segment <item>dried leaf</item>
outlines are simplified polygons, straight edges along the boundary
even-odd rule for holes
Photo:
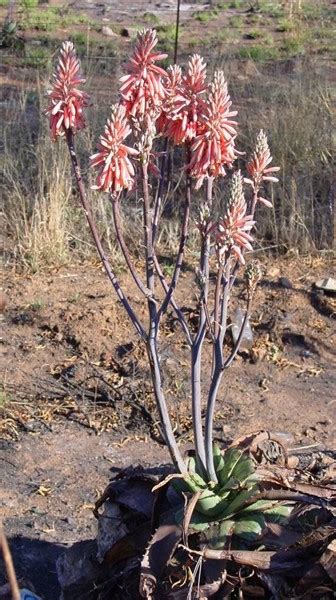
[[[321,557],[320,562],[328,574],[331,580],[336,584],[336,539],[334,539],[329,545]],[[335,534],[336,537],[336,531]]]
[[[174,523],[161,525],[154,534],[151,539],[141,563],[140,584],[140,592],[141,596],[149,600],[153,595],[164,570],[182,537],[182,531],[181,527]]]
[[[182,526],[183,536],[183,540],[185,545],[188,545],[188,532],[190,524],[191,519],[200,496],[202,494],[202,490],[199,490],[199,491],[195,493],[189,502],[186,507]]]

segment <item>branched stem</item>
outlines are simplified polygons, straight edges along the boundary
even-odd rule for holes
[[[189,328],[182,311],[178,306],[173,297],[170,298],[170,303],[177,317],[183,331],[185,335],[189,346],[192,347],[192,339],[191,334]],[[169,289],[169,285],[167,282],[163,273],[157,257],[154,252],[154,264],[156,272],[158,276],[163,289],[167,295]]]
[[[205,233],[202,242],[200,261],[200,273],[202,289],[200,301],[199,305],[200,309],[199,326],[192,348],[191,359],[191,376],[192,398],[192,414],[196,455],[200,466],[203,472],[206,472],[206,456],[203,436],[201,403],[201,375],[202,347],[204,342],[206,331],[207,317],[205,307],[208,299],[209,281],[210,233]],[[206,200],[208,206],[211,207],[212,201],[212,189],[213,179],[208,177],[207,181]]]
[[[173,275],[171,283],[158,313],[159,322],[164,313],[165,313],[170,302],[177,285],[181,271],[188,235],[188,229],[190,212],[191,194],[191,179],[189,174],[187,174],[186,183],[186,194],[184,206],[184,212],[178,252]]]
[[[146,271],[146,280],[147,286],[151,293],[147,298],[149,315],[149,328],[147,340],[147,352],[149,360],[154,390],[166,444],[167,444],[171,457],[175,466],[181,473],[185,473],[187,469],[183,460],[175,439],[169,414],[163,390],[161,368],[159,358],[157,345],[158,327],[158,318],[156,302],[154,297],[155,287],[154,258],[154,253],[152,231],[152,221],[149,197],[148,182],[148,163],[143,161],[142,166],[143,196],[144,233],[145,247]]]
[[[233,361],[237,354],[239,350],[244,334],[246,325],[250,315],[251,309],[252,299],[253,298],[249,297],[245,314],[241,327],[237,340],[237,341],[230,355],[226,360],[224,363],[224,367],[225,369],[229,367]]]
[[[153,244],[155,243],[157,232],[159,220],[161,212],[163,194],[166,171],[167,159],[168,156],[169,142],[167,137],[164,142],[164,146],[161,164],[160,169],[160,176],[159,183],[155,197],[153,214],[152,235]]]
[[[220,315],[220,319],[218,325],[214,348],[214,356],[212,376],[208,397],[205,426],[205,437],[206,459],[207,471],[211,480],[216,482],[217,478],[214,467],[213,454],[213,424],[216,400],[224,369],[224,364],[223,347],[227,324],[228,305],[230,293],[230,279],[231,265],[228,258],[226,263],[224,277],[221,270],[220,284],[222,291],[222,295]]]
[[[97,250],[104,266],[106,272],[112,284],[121,303],[124,307],[135,328],[142,338],[146,339],[146,333],[143,327],[123,292],[119,282],[111,266],[104,250],[102,244],[94,219],[90,205],[87,198],[81,174],[76,152],[73,133],[70,129],[66,129],[66,138],[69,151],[75,176],[80,198]]]
[[[144,295],[147,299],[152,293],[143,283],[137,273],[128,251],[127,245],[123,236],[120,212],[120,194],[117,196],[112,196],[111,199],[113,215],[115,229],[118,242],[126,263],[129,269],[134,281],[139,289]]]

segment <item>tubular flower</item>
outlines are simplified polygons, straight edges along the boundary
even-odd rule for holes
[[[205,177],[224,176],[226,173],[223,165],[231,166],[236,157],[235,146],[234,142],[236,135],[236,122],[231,120],[231,117],[237,115],[237,111],[230,111],[232,103],[229,96],[225,79],[222,71],[216,71],[208,98],[200,132],[196,137],[191,147],[192,158],[189,167],[190,167],[191,175],[197,179],[196,188],[201,186]]]
[[[120,90],[128,115],[137,119],[142,119],[146,114],[150,113],[152,118],[159,115],[162,102],[165,97],[165,91],[162,80],[167,76],[166,71],[154,63],[167,57],[167,55],[153,50],[158,42],[156,30],[144,30],[139,32],[134,53],[126,69],[128,74],[119,79],[122,83]]]
[[[237,171],[232,178],[228,208],[224,217],[219,218],[215,226],[215,239],[218,259],[221,261],[228,252],[233,252],[241,263],[245,264],[243,253],[244,250],[252,250],[251,242],[254,240],[250,233],[255,222],[252,215],[246,215],[247,210],[247,206],[243,191],[243,179],[240,171]]]
[[[176,65],[168,66],[167,75],[163,82],[166,96],[162,106],[162,110],[157,120],[156,125],[158,131],[163,132],[167,125],[167,121],[173,105],[175,98],[179,92],[180,87],[182,82],[182,70],[180,66]]]
[[[45,113],[50,115],[50,122],[51,138],[54,140],[65,135],[65,130],[70,130],[74,133],[79,130],[85,127],[85,121],[82,109],[88,106],[89,96],[84,92],[77,88],[78,84],[86,83],[80,72],[80,64],[71,41],[65,41],[62,46],[58,63],[53,78],[53,85],[51,90],[47,92],[49,102]]]
[[[112,113],[110,119],[107,121],[104,132],[100,137],[98,146],[99,151],[90,157],[91,166],[99,168],[97,183],[93,188],[114,194],[126,189],[132,188],[134,181],[135,170],[130,160],[129,156],[138,156],[138,151],[123,144],[123,142],[131,132],[126,116],[126,108],[122,105],[112,105]]]
[[[200,97],[207,90],[206,77],[206,64],[203,58],[196,54],[190,58],[188,65],[188,71],[178,86],[177,84],[166,104],[167,110],[167,119],[164,133],[176,144],[180,144],[193,140],[198,132],[200,124],[200,118],[205,108],[205,101]]]
[[[280,170],[280,167],[267,167],[272,162],[272,158],[270,151],[266,134],[261,129],[257,138],[255,151],[250,161],[247,165],[247,171],[251,178],[252,179],[246,179],[245,181],[258,189],[262,183],[262,181],[269,181],[278,182],[278,179],[271,174]],[[267,206],[271,207],[272,206],[271,202],[266,199],[259,196],[258,199]]]

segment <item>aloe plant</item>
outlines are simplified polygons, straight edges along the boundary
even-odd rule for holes
[[[211,83],[206,80],[206,64],[198,54],[190,58],[186,72],[175,64],[166,71],[156,63],[167,56],[154,49],[158,41],[155,31],[146,30],[139,33],[134,54],[121,81],[119,102],[112,106],[111,115],[98,142],[98,151],[91,156],[91,166],[98,170],[94,190],[104,193],[111,204],[116,238],[130,275],[143,300],[143,311],[123,287],[105,250],[86,191],[76,151],[75,134],[86,126],[84,112],[89,103],[89,96],[79,88],[84,81],[72,42],[64,42],[55,74],[47,108],[52,139],[65,138],[68,147],[81,202],[99,254],[111,284],[146,350],[161,427],[177,477],[171,484],[179,494],[180,504],[173,509],[174,523],[167,526],[170,537],[169,556],[174,554],[183,528],[187,534],[202,535],[210,554],[203,550],[200,556],[227,560],[232,550],[262,544],[263,531],[272,523],[289,519],[295,501],[318,503],[313,493],[298,494],[291,489],[272,494],[265,490],[261,472],[243,447],[231,447],[224,451],[214,443],[214,426],[215,410],[222,379],[238,352],[251,311],[253,298],[261,273],[257,265],[250,262],[245,271],[246,306],[239,333],[231,348],[224,344],[229,321],[230,303],[237,275],[253,248],[253,230],[260,205],[272,206],[263,191],[266,182],[277,182],[266,135],[260,130],[253,155],[246,162],[245,173],[235,167],[239,153],[236,148],[237,125],[223,72],[217,70]],[[162,323],[168,310],[174,312],[183,334],[190,358],[190,412],[192,417],[194,440],[194,455],[185,460],[175,435],[166,396],[163,364],[160,357]],[[164,138],[164,153],[178,145],[183,147],[184,194],[179,244],[174,265],[167,280],[158,252],[158,242],[165,196],[165,155],[160,170],[155,163],[157,138]],[[193,215],[198,232],[199,250],[194,285],[196,324],[192,327],[178,302],[177,293]],[[130,201],[135,185],[141,198],[143,213],[143,263],[134,259],[123,235],[124,203]],[[216,210],[213,201],[215,183],[226,177],[227,189]],[[258,559],[244,554],[245,564],[256,566]],[[210,382],[206,390],[204,374],[209,373],[210,362]],[[269,566],[270,554],[260,559]],[[234,561],[243,561],[242,555],[234,555]],[[187,498],[187,506],[181,508],[183,498]],[[227,169],[232,171],[231,178],[227,177]]]
[[[214,445],[214,458],[216,477],[216,482],[206,482],[198,471],[197,464],[194,458],[190,458],[188,462],[188,475],[182,480],[178,480],[173,483],[175,489],[182,494],[188,492],[199,495],[196,505],[189,522],[190,530],[196,532],[204,532],[210,547],[224,547],[227,536],[245,539],[253,539],[262,533],[267,522],[274,521],[281,521],[289,517],[292,506],[278,501],[266,500],[254,500],[259,492],[258,482],[260,478],[257,473],[254,463],[242,449],[231,447],[222,454],[218,446]],[[176,521],[182,523],[186,509],[181,509],[176,514]]]

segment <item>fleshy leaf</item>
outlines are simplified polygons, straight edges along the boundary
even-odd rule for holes
[[[267,520],[273,522],[277,523],[282,521],[288,519],[292,510],[293,510],[293,506],[283,504],[279,504],[270,509],[264,511],[264,514]]]
[[[244,456],[243,456],[239,462],[237,464],[233,472],[234,477],[240,481],[243,482],[251,475],[254,473],[255,469],[252,460]]]
[[[233,515],[239,511],[251,497],[255,495],[257,489],[253,487],[249,489],[243,490],[235,495],[231,502],[228,502],[226,506],[221,513],[219,518],[224,519],[229,517]]]
[[[213,448],[213,455],[215,471],[218,477],[219,472],[224,468],[225,462],[222,454],[218,445],[214,443]]]
[[[220,550],[224,549],[227,539],[227,537],[232,535],[234,528],[235,524],[233,520],[228,519],[221,522],[217,524],[210,525],[205,535],[208,546],[214,549]]]
[[[235,522],[234,529],[234,534],[244,538],[248,540],[252,540],[261,535],[265,524],[265,520],[264,516],[260,513],[255,513],[245,518],[240,518]]]

